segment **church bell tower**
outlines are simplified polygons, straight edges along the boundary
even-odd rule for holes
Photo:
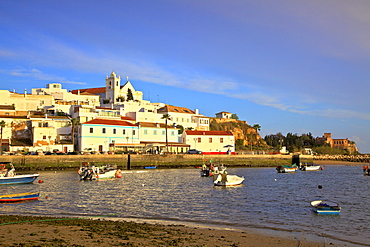
[[[109,77],[107,75],[106,78],[106,92],[105,99],[109,100],[109,102],[114,104],[118,101],[116,100],[119,95],[120,89],[120,80],[121,80],[120,76],[116,76],[115,72],[113,70]]]

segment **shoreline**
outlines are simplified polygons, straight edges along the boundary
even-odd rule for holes
[[[0,221],[1,231],[0,236],[2,244],[6,246],[12,246],[16,244],[25,246],[44,245],[73,246],[71,245],[86,246],[108,246],[117,245],[140,246],[205,246],[209,247],[224,246],[253,246],[316,247],[325,246],[332,243],[325,243],[325,240],[316,242],[309,239],[305,236],[295,237],[290,234],[281,233],[276,235],[264,233],[257,230],[246,230],[218,228],[210,226],[200,225],[185,225],[181,222],[169,224],[162,221],[159,223],[148,223],[144,220],[140,220],[141,222],[110,218],[64,218],[50,217],[30,216],[0,215]]]

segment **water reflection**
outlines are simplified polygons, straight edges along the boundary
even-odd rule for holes
[[[369,224],[370,210],[363,207],[370,202],[369,197],[370,177],[362,175],[361,167],[351,166],[327,166],[324,171],[305,172],[301,171],[290,174],[277,174],[274,168],[248,168],[228,169],[230,174],[246,177],[243,185],[228,188],[220,187],[214,187],[212,178],[200,177],[198,169],[153,170],[147,171],[124,171],[121,179],[115,179],[99,181],[79,181],[76,172],[49,172],[41,173],[42,184],[17,185],[0,187],[3,194],[8,194],[20,192],[37,191],[41,192],[40,200],[35,202],[15,205],[0,205],[3,213],[10,214],[61,215],[86,216],[113,215],[124,218],[144,218],[230,225],[236,228],[244,228],[251,227],[277,229],[287,231],[311,233],[365,244],[369,242]],[[309,202],[318,198],[328,199],[338,202],[343,208],[340,217],[318,216],[311,212]],[[318,185],[322,185],[322,189],[318,189]]]

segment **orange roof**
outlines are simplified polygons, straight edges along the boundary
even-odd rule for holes
[[[126,126],[138,126],[136,125],[126,121],[118,120],[100,119],[95,119],[82,123],[84,124],[88,124],[105,125],[109,125]]]
[[[149,127],[158,128],[157,125],[157,123],[148,122],[139,122],[139,125],[142,127]],[[165,128],[166,125],[163,123],[158,123],[159,124],[159,128]],[[167,128],[174,128],[173,126],[167,125]]]
[[[174,106],[170,105],[167,105],[163,107],[158,110],[159,114],[161,112],[176,112],[180,113],[195,114],[195,112],[187,108]]]
[[[233,136],[233,133],[229,131],[197,131],[187,130],[185,131],[187,135],[224,135]]]

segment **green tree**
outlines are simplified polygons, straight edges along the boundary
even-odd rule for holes
[[[179,135],[183,133],[184,129],[185,128],[181,125],[176,125],[177,130],[178,128],[178,133]]]
[[[127,101],[134,100],[132,92],[130,88],[128,88],[127,93]]]
[[[0,121],[0,155],[2,154],[3,150],[2,146],[3,134],[3,129],[6,125],[5,121],[1,120],[3,121]]]
[[[162,118],[160,119],[165,119],[165,127],[166,143],[166,151],[168,151],[168,133],[167,135],[168,129],[168,124],[167,126],[168,120],[171,120],[171,116],[168,114],[163,114]]]
[[[125,98],[121,95],[117,97],[116,100],[118,102],[124,102],[125,100]]]
[[[261,129],[261,126],[258,124],[254,124],[252,127],[258,131],[262,130]]]
[[[77,150],[76,149],[75,137],[77,130],[78,132],[78,127],[80,124],[79,120],[77,118],[74,118],[70,119],[71,123],[70,123],[72,127],[71,130],[71,134],[73,147],[73,151]]]
[[[238,114],[232,114],[231,117],[231,119],[235,119],[238,120],[240,118],[236,115]]]

